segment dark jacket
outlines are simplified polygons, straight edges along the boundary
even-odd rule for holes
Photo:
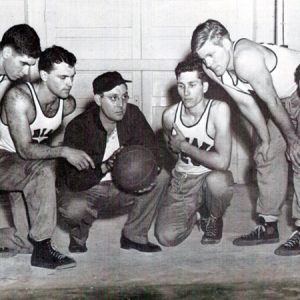
[[[86,170],[79,171],[65,160],[63,163],[63,172],[66,184],[70,190],[77,191],[86,190],[99,183],[100,179],[104,176],[100,168],[104,154],[106,145],[106,138],[107,134],[100,120],[99,114],[100,109],[94,102],[90,109],[73,119],[66,128],[64,140],[64,145],[85,151],[94,161],[96,168],[94,169],[90,168]],[[143,145],[150,149],[154,153],[159,164],[159,147],[153,131],[142,113],[137,106],[128,103],[126,112],[122,120],[117,123],[117,130],[120,145],[128,146],[131,145]]]

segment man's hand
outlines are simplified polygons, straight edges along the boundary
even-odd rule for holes
[[[109,172],[113,169],[114,163],[118,155],[124,147],[125,146],[121,146],[115,151],[114,152],[107,160],[102,163],[101,168],[102,173],[105,174]]]
[[[172,152],[179,153],[182,151],[182,144],[186,142],[184,135],[182,133],[176,124],[174,122],[173,126],[173,130],[172,135],[169,136],[169,140],[168,145]],[[175,130],[175,135],[174,133]]]
[[[269,142],[265,141],[262,141],[256,148],[254,154],[254,159],[257,160],[258,156],[261,155],[263,160],[266,161],[268,160],[268,154],[269,146],[270,146]]]
[[[68,147],[63,147],[63,151],[62,155],[66,160],[80,171],[86,169],[88,169],[90,167],[95,168],[94,162],[90,156],[85,152],[84,151]]]
[[[292,141],[294,142],[288,142],[287,146],[287,150],[286,155],[287,153],[287,158],[292,162],[293,166],[293,170],[298,173],[300,173],[300,139],[298,138],[299,139]]]

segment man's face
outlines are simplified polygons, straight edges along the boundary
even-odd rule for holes
[[[124,83],[115,87],[111,90],[103,93],[103,96],[101,96],[101,110],[103,113],[109,120],[114,121],[118,121],[122,120],[125,114],[127,106],[128,100],[128,92],[127,87]]]
[[[49,73],[44,72],[46,73],[46,83],[48,88],[51,93],[59,98],[64,99],[68,97],[73,84],[74,77],[76,73],[75,69],[76,68],[71,66],[64,62],[63,62],[56,64],[55,62],[53,68]]]
[[[177,89],[180,96],[185,107],[186,108],[192,108],[202,101],[205,92],[207,91],[208,85],[206,82],[203,84],[201,79],[199,79],[197,71],[187,71],[189,72],[184,72],[179,74],[177,81]]]
[[[220,41],[220,44],[216,44],[211,40],[207,40],[205,44],[196,52],[203,61],[206,67],[211,70],[218,76],[222,76],[226,71],[228,67],[230,59],[230,55],[229,52],[223,44],[223,41]]]
[[[28,75],[30,66],[31,66],[35,65],[36,61],[36,59],[28,56],[26,55],[21,55],[19,54],[11,48],[9,48],[10,50],[9,54],[5,56],[5,58],[3,62],[3,65],[5,72],[9,79],[14,81],[21,78],[26,75]]]

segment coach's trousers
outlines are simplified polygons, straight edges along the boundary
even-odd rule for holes
[[[123,228],[123,234],[129,239],[135,242],[144,244],[148,242],[148,232],[154,218],[158,204],[163,200],[169,179],[167,172],[163,169],[156,179],[156,186],[149,192],[139,195],[128,194],[123,192],[116,188],[112,181],[105,181],[98,184],[87,190],[79,192],[73,192],[64,187],[59,200],[59,211],[66,221],[70,228],[70,235],[78,244],[82,245],[86,243],[89,233],[90,228],[95,220],[102,215],[106,214],[110,215],[117,214],[127,208],[128,212],[127,220]]]

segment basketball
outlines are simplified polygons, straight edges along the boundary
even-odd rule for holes
[[[143,146],[139,145],[134,145],[132,146],[128,146],[121,150],[116,159],[114,165],[112,172],[112,177],[118,187],[127,192],[135,192],[144,188],[148,187],[155,179],[158,173],[157,168],[157,163],[152,151]]]

